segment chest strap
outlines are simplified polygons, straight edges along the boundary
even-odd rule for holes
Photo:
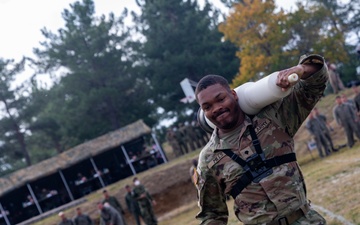
[[[295,153],[290,153],[283,155],[273,157],[269,159],[265,159],[265,156],[253,127],[250,125],[250,134],[252,138],[252,143],[256,151],[256,153],[244,160],[241,158],[230,149],[222,150],[226,155],[243,167],[244,173],[238,180],[232,188],[230,192],[231,196],[235,199],[237,195],[241,193],[242,190],[252,182],[258,183],[262,179],[268,176],[274,172],[272,168],[283,164],[291,162],[296,161],[296,157]]]

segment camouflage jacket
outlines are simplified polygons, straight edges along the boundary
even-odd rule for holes
[[[325,133],[329,133],[329,131],[327,127],[326,121],[326,117],[325,116],[320,114],[320,115],[317,116],[313,118],[308,120],[306,124],[306,127],[311,134],[315,136],[319,136],[323,135],[324,131]]]
[[[333,110],[333,115],[337,123],[338,124],[342,126],[348,125],[349,123],[353,123],[357,120],[357,116],[355,111],[349,103],[343,103],[339,105],[336,105]]]
[[[251,119],[246,117],[244,123],[224,138],[220,139],[217,135],[217,129],[215,129],[209,142],[202,150],[199,156],[197,171],[194,178],[198,190],[200,213],[195,217],[200,220],[202,225],[222,225],[227,224],[228,216],[226,197],[244,171],[242,167],[223,153],[223,149],[231,149],[244,160],[256,152],[252,144],[249,127],[252,124],[259,139],[263,151],[267,159],[281,155],[294,152],[294,142],[293,137],[314,106],[322,96],[328,77],[327,67],[324,63],[322,69],[305,80],[301,80],[294,86],[290,95],[266,107]],[[297,162],[289,162],[273,168],[273,173],[257,183],[252,182],[234,199],[234,211],[238,219],[246,224],[264,224],[298,209],[307,203],[305,186],[303,177]]]
[[[134,187],[133,190],[134,195],[133,196],[137,201],[140,207],[142,207],[146,206],[151,205],[151,201],[153,200],[150,194],[143,185],[140,184],[140,185]]]

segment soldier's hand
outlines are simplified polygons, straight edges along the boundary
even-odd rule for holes
[[[297,83],[295,82],[290,82],[289,80],[289,76],[293,74],[297,74],[300,79],[303,76],[304,72],[304,65],[296,65],[298,66],[291,67],[291,68],[280,71],[279,72],[277,76],[277,80],[276,85],[282,88],[283,91],[285,91],[289,89],[291,87]]]
[[[155,207],[157,203],[155,200],[152,200],[152,203]]]

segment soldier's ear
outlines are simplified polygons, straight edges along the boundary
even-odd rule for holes
[[[231,90],[231,92],[234,97],[237,102],[238,100],[238,96],[235,90]]]

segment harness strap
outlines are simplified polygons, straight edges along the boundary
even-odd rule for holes
[[[233,160],[243,167],[243,168],[246,167],[247,164],[246,161],[239,157],[240,156],[236,154],[230,149],[226,149],[222,151],[224,152],[224,153]]]
[[[260,141],[259,141],[253,126],[251,125],[249,128],[250,134],[252,139],[252,143],[256,151],[259,155],[263,153],[260,143]]]
[[[237,195],[241,193],[242,190],[252,182],[255,178],[249,169],[244,168],[248,168],[245,161],[242,159],[230,149],[223,150],[223,152],[232,159],[241,165],[245,170],[245,173],[239,178],[237,182],[232,188],[230,192],[231,196],[235,199]],[[270,169],[270,168],[281,165],[282,164],[291,162],[296,161],[296,157],[295,153],[290,153],[283,155],[274,157],[266,160],[264,160],[266,167]],[[244,166],[241,164],[245,164]]]

